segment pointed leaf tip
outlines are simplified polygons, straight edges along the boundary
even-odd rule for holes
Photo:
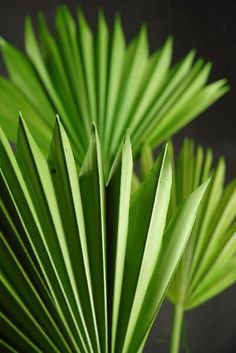
[[[26,124],[22,114],[20,110],[19,112],[18,121],[18,129],[21,128],[25,128],[26,126]]]
[[[211,180],[211,178],[208,178],[198,189],[204,194],[208,187]]]
[[[3,49],[6,45],[7,43],[5,39],[1,36],[0,37],[0,49]]]
[[[130,147],[131,150],[131,142],[130,138],[128,134],[127,133],[123,141],[123,148],[128,147]]]

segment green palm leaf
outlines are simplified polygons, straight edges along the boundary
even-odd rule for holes
[[[200,187],[180,205],[167,228],[165,227],[171,189],[171,163],[167,148],[159,157],[136,192],[131,195],[131,185],[133,172],[131,146],[128,136],[123,144],[122,151],[117,157],[108,181],[104,174],[104,162],[96,129],[93,129],[87,154],[79,172],[66,134],[58,119],[54,128],[49,155],[46,159],[34,140],[24,121],[20,119],[15,157],[4,134],[0,132],[0,156],[1,194],[0,212],[1,230],[0,262],[1,310],[0,318],[1,330],[0,349],[11,352],[23,351],[29,352],[141,352],[187,241],[195,219],[198,207],[206,188],[206,184]]]
[[[169,290],[169,296],[174,303],[181,302],[186,310],[196,307],[205,301],[216,295],[236,281],[236,272],[235,267],[236,259],[235,255],[236,217],[236,180],[225,186],[225,163],[222,157],[214,169],[212,165],[212,151],[208,149],[205,153],[202,148],[194,145],[193,141],[185,139],[176,163],[174,181],[175,185],[172,196],[173,200],[171,213],[174,212],[176,207],[199,185],[211,176],[209,187],[202,202],[192,234],[184,256],[182,260]]]
[[[55,17],[55,35],[51,34],[42,14],[39,14],[37,39],[33,29],[30,18],[26,18],[25,35],[25,54],[21,52],[2,39],[0,44],[9,79],[0,78],[0,123],[11,141],[16,141],[17,121],[18,112],[22,110],[29,128],[43,152],[47,155],[50,143],[50,132],[54,124],[55,113],[59,115],[70,139],[77,163],[81,166],[89,144],[91,121],[96,124],[101,142],[101,147],[104,158],[106,175],[108,175],[117,151],[128,129],[135,157],[145,141],[156,147],[199,114],[228,90],[225,79],[211,84],[206,84],[211,67],[200,58],[193,62],[196,54],[192,51],[176,65],[171,67],[173,45],[170,37],[162,48],[150,55],[145,25],[141,28],[140,33],[127,46],[119,16],[115,17],[113,29],[109,32],[103,13],[99,12],[97,31],[93,34],[80,9],[75,21],[66,6],[60,6]]]
[[[186,139],[183,143],[176,162],[174,157],[173,148],[171,149],[172,153],[173,168],[174,174],[170,207],[169,212],[169,218],[173,214],[186,197],[202,183],[211,177],[208,189],[200,206],[196,221],[191,233],[190,239],[172,282],[168,292],[168,297],[175,306],[175,315],[172,333],[172,338],[170,352],[175,353],[179,351],[179,344],[183,315],[184,311],[189,310],[200,305],[218,294],[236,281],[236,248],[235,244],[236,234],[236,180],[232,181],[229,185],[224,186],[225,172],[225,163],[223,158],[220,159],[215,169],[213,168],[212,161],[212,151],[209,149],[205,152],[201,146],[195,146],[193,141]],[[143,150],[141,161],[142,176],[145,176],[153,164],[151,149],[147,145]]]
[[[236,179],[225,187],[225,163],[223,157],[219,160],[217,166],[213,168],[213,155],[211,149],[204,151],[201,146],[196,146],[192,140],[184,139],[179,155],[175,158],[173,146],[170,147],[173,170],[173,179],[170,206],[167,217],[171,218],[181,203],[200,185],[210,178],[209,186],[202,200],[191,235],[182,258],[176,271],[167,294],[168,298],[175,306],[175,313],[172,331],[172,338],[170,352],[177,353],[179,348],[183,317],[184,311],[190,310],[209,300],[236,282]],[[146,177],[153,165],[153,158],[151,148],[146,144],[143,149],[140,160],[141,179]],[[135,176],[138,186],[140,180]]]

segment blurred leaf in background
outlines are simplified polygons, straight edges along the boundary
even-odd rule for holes
[[[195,60],[195,51],[192,51],[176,65],[171,65],[173,48],[172,38],[167,39],[166,43],[150,56],[146,27],[142,26],[139,33],[130,43],[126,43],[119,15],[115,16],[113,29],[109,30],[102,11],[98,15],[97,32],[93,34],[81,10],[77,10],[77,18],[74,19],[66,6],[60,6],[55,17],[55,35],[50,33],[42,13],[38,15],[37,37],[35,33],[30,18],[26,18],[25,31],[25,54],[20,51],[3,39],[1,39],[1,50],[8,74],[8,78],[0,77],[0,123],[10,141],[15,142],[17,130],[17,117],[20,110],[23,114],[31,132],[46,156],[49,148],[51,131],[54,125],[55,114],[59,114],[62,123],[71,141],[77,164],[81,166],[89,144],[91,122],[96,124],[101,143],[102,153],[104,157],[106,174],[108,173],[127,130],[130,136],[134,157],[138,155],[142,146],[145,141],[155,148],[198,115],[227,91],[228,87],[224,79],[207,85],[211,65],[200,58]]]
[[[225,186],[225,162],[223,158],[220,158],[216,166],[213,166],[213,154],[211,149],[204,150],[201,146],[197,146],[192,140],[185,139],[183,143],[179,154],[175,157],[173,146],[169,145],[172,153],[173,176],[172,191],[169,213],[169,217],[172,217],[179,205],[200,185],[210,178],[209,186],[204,196],[199,209],[195,224],[192,230],[190,238],[183,256],[178,267],[168,292],[168,296],[175,307],[175,313],[172,334],[171,353],[179,352],[179,347],[184,311],[193,309],[215,296],[236,282],[236,179]],[[143,149],[140,162],[141,170],[141,177],[144,177],[149,171],[153,164],[152,151],[147,144]]]

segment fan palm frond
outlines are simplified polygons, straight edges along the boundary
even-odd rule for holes
[[[131,186],[133,169],[131,147],[128,136],[124,141],[122,151],[117,157],[107,183],[103,171],[104,162],[96,129],[93,129],[87,154],[79,172],[66,134],[60,122],[56,122],[50,147],[49,158],[45,158],[29,131],[24,121],[20,119],[15,157],[4,133],[0,131],[0,174],[1,178],[0,237],[0,264],[1,308],[0,319],[1,335],[0,346],[7,351],[42,352],[141,352],[152,324],[156,316],[191,231],[198,207],[208,183],[201,186],[180,205],[166,229],[165,225],[171,190],[171,163],[167,149],[163,151],[136,192],[131,195]]]
[[[175,315],[170,353],[176,353],[179,351],[179,347],[182,322],[184,311],[193,309],[220,293],[231,285],[236,281],[236,179],[225,186],[225,161],[221,157],[216,167],[213,167],[213,161],[211,148],[206,151],[200,146],[196,146],[192,140],[186,139],[183,143],[176,162],[172,147],[173,173],[172,193],[169,212],[169,217],[173,214],[186,197],[202,183],[211,177],[209,186],[204,196],[188,243],[183,256],[178,267],[168,292],[168,297],[175,306]],[[144,177],[150,169],[153,164],[151,149],[147,146],[143,150],[141,161],[142,176]]]
[[[201,147],[195,147],[193,141],[185,139],[175,167],[175,175],[173,183],[172,202],[172,212],[187,195],[211,175],[211,180],[207,191],[204,197],[189,241],[183,257],[178,268],[168,293],[169,298],[175,306],[175,313],[173,325],[170,352],[175,353],[179,352],[179,345],[181,330],[181,324],[184,311],[189,310],[198,306],[220,293],[231,285],[236,282],[236,179],[225,187],[225,163],[222,157],[215,168],[212,167],[212,152],[209,148],[205,153]]]
[[[59,114],[71,142],[78,166],[82,163],[89,144],[91,121],[96,124],[100,138],[107,175],[127,129],[131,138],[133,153],[136,157],[144,141],[156,146],[160,144],[199,114],[226,92],[228,88],[225,79],[207,85],[211,65],[198,58],[194,63],[195,51],[191,52],[175,66],[171,66],[172,50],[172,38],[168,39],[162,48],[150,55],[148,45],[146,27],[142,26],[139,34],[127,46],[119,16],[115,17],[113,30],[109,32],[103,13],[99,13],[97,30],[94,36],[84,17],[82,11],[78,10],[76,22],[65,6],[60,6],[55,17],[55,36],[50,33],[43,15],[39,15],[37,39],[30,18],[26,19],[25,33],[25,45],[26,55],[1,38],[1,50],[9,78],[0,77],[0,123],[10,140],[16,141],[18,111],[22,112],[32,133],[40,147],[46,154],[49,148],[51,132],[55,118],[55,113]]]
[[[191,309],[203,303],[219,293],[236,281],[236,179],[225,186],[225,162],[223,158],[220,158],[216,167],[212,166],[212,151],[209,149],[205,152],[201,146],[196,146],[192,140],[186,139],[183,144],[175,166],[175,176],[173,181],[172,204],[172,213],[187,196],[203,182],[211,176],[209,187],[203,199],[191,237],[184,256],[181,262],[168,293],[171,300],[175,303],[181,302],[186,310]]]

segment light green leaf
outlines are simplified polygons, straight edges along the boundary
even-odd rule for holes
[[[106,353],[108,344],[107,337],[107,294],[106,271],[106,236],[105,213],[105,185],[101,155],[101,151],[97,134],[94,126],[94,129],[88,151],[84,162],[80,171],[80,176],[79,180],[81,192],[81,200],[82,200],[86,234],[91,275],[93,290],[93,299],[97,318],[97,322],[102,351]]]
[[[148,142],[152,147],[156,147],[165,141],[228,91],[227,81],[223,80],[207,84],[211,64],[205,62],[201,59],[194,60],[195,54],[193,50],[175,66],[171,66],[173,51],[173,40],[170,36],[159,50],[149,53],[146,26],[142,26],[137,36],[127,46],[119,15],[115,16],[113,30],[109,31],[103,13],[99,12],[97,29],[93,33],[83,14],[82,10],[78,9],[76,22],[66,5],[58,7],[55,18],[55,34],[50,32],[42,14],[40,13],[36,31],[34,31],[30,18],[26,17],[25,36],[26,56],[5,41],[1,41],[2,51],[10,81],[14,83],[14,88],[3,91],[0,84],[0,99],[3,95],[0,107],[0,122],[8,136],[14,143],[16,139],[16,121],[19,111],[23,112],[33,135],[44,151],[48,152],[48,136],[45,131],[52,129],[53,121],[52,113],[58,114],[71,142],[77,165],[81,167],[89,144],[91,123],[95,121],[101,143],[101,148],[104,161],[105,176],[107,179],[117,153],[127,132],[130,136],[133,153],[135,158],[139,155],[144,144]],[[26,104],[33,108],[25,108]],[[11,126],[5,122],[9,120]]]
[[[235,280],[235,273],[232,266],[235,262],[235,255],[234,250],[230,253],[229,248],[233,249],[234,240],[236,213],[236,181],[231,182],[228,186],[224,187],[225,171],[225,161],[221,158],[214,170],[212,166],[212,151],[208,149],[205,153],[201,147],[196,148],[192,141],[186,140],[183,144],[178,161],[176,165],[176,188],[173,196],[177,201],[177,206],[196,186],[205,181],[207,177],[212,176],[209,185],[199,209],[198,215],[187,247],[171,286],[168,293],[170,298],[173,303],[177,304],[181,302],[184,308],[190,309],[201,304],[205,301],[218,294],[224,289],[231,285]]]
[[[0,284],[3,295],[1,320],[3,337],[2,347],[8,345],[14,349],[30,352],[52,351],[97,353],[106,352],[141,352],[186,243],[204,187],[188,198],[168,228],[165,229],[171,191],[171,162],[166,148],[139,186],[135,193],[131,193],[133,169],[130,139],[127,137],[115,160],[106,184],[105,185],[104,162],[96,129],[92,129],[90,146],[83,164],[79,172],[66,133],[58,119],[55,126],[48,159],[46,159],[35,142],[24,121],[20,118],[16,156],[11,149],[4,134],[0,131],[0,162],[1,192],[0,213],[1,229]]]

